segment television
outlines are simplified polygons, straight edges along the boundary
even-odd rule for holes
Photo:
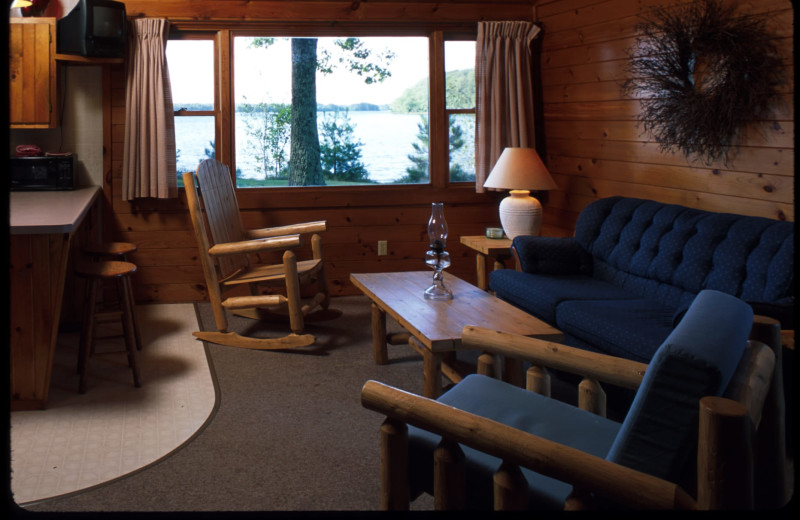
[[[65,16],[57,21],[57,53],[93,57],[124,58],[125,54],[127,35],[127,19],[124,3],[110,0],[79,0],[73,9]]]

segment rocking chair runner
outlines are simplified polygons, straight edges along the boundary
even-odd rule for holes
[[[330,302],[324,268],[321,238],[317,233],[327,230],[326,221],[309,222],[292,225],[254,230],[244,230],[228,166],[210,158],[200,163],[197,174],[208,226],[214,246],[209,243],[193,172],[184,173],[183,178],[190,213],[218,332],[194,332],[195,336],[203,340],[222,345],[264,350],[287,349],[312,345],[315,340],[313,335],[303,333],[305,316],[319,309],[327,309]],[[226,310],[237,311],[248,317],[258,318],[260,309],[274,310],[276,306],[288,310],[291,333],[281,338],[250,338],[229,331]],[[250,260],[253,253],[284,250],[282,264],[270,265],[255,264]],[[313,259],[298,261],[293,249],[302,245],[302,236],[306,234],[312,234],[311,241]],[[306,306],[301,303],[300,285],[315,283],[318,291]],[[222,298],[225,292],[243,283],[249,286],[251,295]],[[259,295],[259,286],[274,286],[285,285],[286,295]]]

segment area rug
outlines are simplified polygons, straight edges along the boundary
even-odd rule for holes
[[[216,394],[205,347],[190,335],[198,326],[193,304],[176,305],[146,305],[136,307],[143,347],[138,356],[142,386],[134,388],[118,326],[106,325],[99,328],[95,354],[90,359],[88,367],[88,388],[85,394],[78,394],[77,351],[79,337],[76,331],[60,334],[56,348],[48,406],[46,410],[13,412],[10,416],[11,466],[10,487],[15,504],[26,504],[94,487],[136,472],[168,455],[190,440],[212,416],[216,401]]]

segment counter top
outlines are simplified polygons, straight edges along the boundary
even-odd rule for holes
[[[11,235],[28,234],[39,234],[72,233],[81,222],[102,189],[98,186],[89,186],[66,191],[17,191],[9,193],[10,211],[10,231]]]

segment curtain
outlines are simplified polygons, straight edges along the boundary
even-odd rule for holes
[[[131,22],[126,87],[126,118],[122,180],[122,201],[145,197],[162,198],[177,198],[176,173],[176,153],[173,106],[166,56],[166,45],[170,22],[160,19],[136,19]]]
[[[542,30],[531,22],[513,21],[509,22],[479,22],[476,49],[476,131],[475,135],[476,171],[476,192],[484,192],[483,183],[505,147],[535,147],[534,113],[533,108],[534,101],[531,44]]]

